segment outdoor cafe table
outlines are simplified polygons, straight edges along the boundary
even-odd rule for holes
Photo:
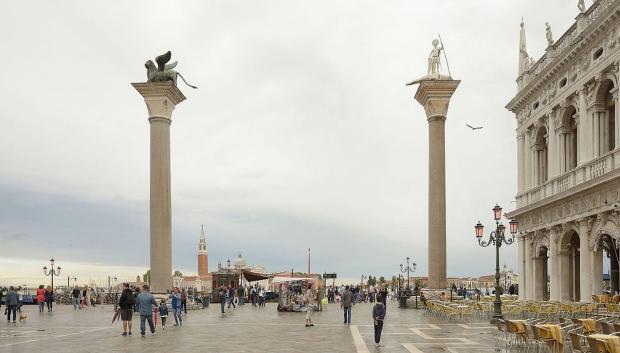
[[[553,324],[542,324],[534,326],[538,329],[538,333],[541,338],[550,339],[554,340],[547,342],[550,351],[559,353],[563,352],[564,347],[563,346],[563,340],[561,334],[561,329],[559,325]]]
[[[588,336],[589,337],[597,339],[605,342],[605,345],[608,351],[612,353],[620,353],[620,337],[614,335],[598,334],[595,334]]]

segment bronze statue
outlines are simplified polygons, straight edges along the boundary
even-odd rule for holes
[[[169,51],[164,54],[157,57],[156,56],[157,68],[151,59],[144,64],[147,69],[147,82],[161,82],[172,81],[176,87],[177,83],[177,76],[181,77],[181,78],[185,84],[192,88],[197,89],[197,87],[189,84],[179,72],[173,70],[177,65],[176,60],[173,64],[168,64],[171,58],[171,52]]]

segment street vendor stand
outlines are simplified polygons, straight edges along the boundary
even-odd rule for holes
[[[272,281],[273,288],[276,288],[279,295],[277,310],[283,312],[305,312],[305,306],[304,299],[308,283],[312,283],[314,279],[310,278],[274,277]],[[320,310],[320,306],[318,301],[321,298],[317,298],[314,305],[316,310]]]

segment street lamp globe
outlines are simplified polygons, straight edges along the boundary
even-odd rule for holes
[[[501,223],[500,223],[497,228],[500,234],[498,235],[504,236],[505,228],[505,226]]]
[[[484,226],[478,220],[478,222],[475,226],[475,235],[477,238],[481,238],[483,236]]]
[[[518,221],[517,221],[513,219],[509,223],[510,232],[513,236],[517,234],[518,230]]]
[[[494,218],[495,221],[499,221],[500,220],[502,215],[501,214],[502,209],[497,203],[494,208],[491,210],[493,210]]]
[[[413,272],[415,272],[417,264],[415,263],[413,263],[412,266]]]

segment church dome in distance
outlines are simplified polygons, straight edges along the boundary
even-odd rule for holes
[[[240,252],[238,256],[234,261],[233,266],[238,269],[247,267],[246,266],[246,262],[242,256]]]

